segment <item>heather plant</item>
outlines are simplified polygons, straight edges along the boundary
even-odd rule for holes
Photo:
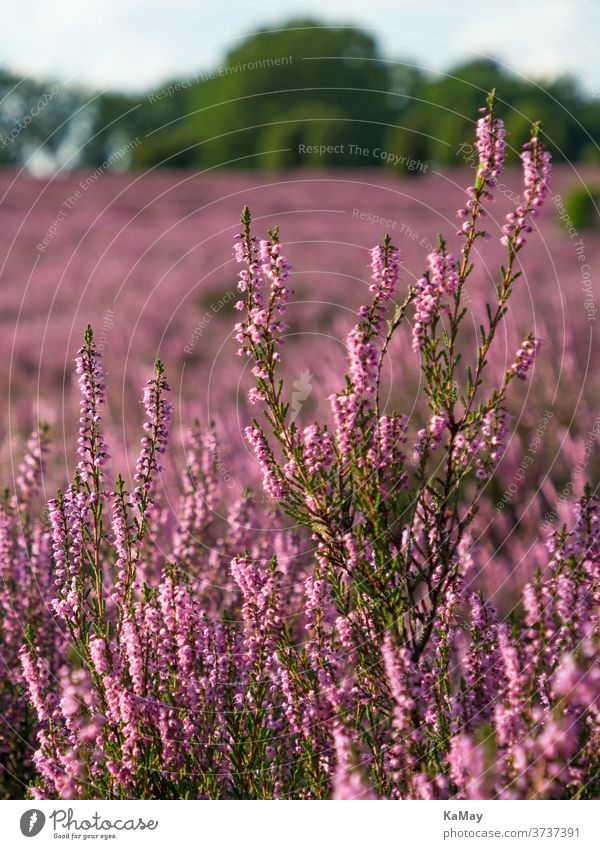
[[[251,403],[266,403],[265,417],[280,453],[278,458],[258,420],[245,432],[261,466],[265,491],[280,502],[288,514],[311,529],[320,566],[331,582],[335,602],[341,613],[355,612],[367,628],[397,630],[399,639],[418,659],[430,639],[440,603],[460,576],[461,548],[468,547],[468,530],[477,510],[477,493],[468,509],[460,509],[466,483],[474,479],[476,492],[483,488],[502,455],[509,424],[505,400],[512,379],[525,379],[541,342],[530,334],[516,353],[514,362],[500,379],[484,383],[489,350],[505,314],[513,286],[520,276],[514,265],[547,192],[549,157],[539,141],[537,126],[523,150],[524,191],[522,204],[507,216],[502,239],[508,253],[495,288],[497,303],[487,305],[474,364],[463,364],[458,345],[464,315],[463,290],[473,269],[472,253],[476,240],[487,237],[481,223],[504,161],[505,145],[503,123],[495,118],[493,94],[477,126],[478,167],[475,184],[467,189],[468,201],[458,214],[463,223],[458,233],[463,242],[458,260],[450,253],[443,238],[428,258],[428,269],[385,324],[386,308],[397,292],[400,255],[388,238],[371,252],[372,304],[360,308],[359,320],[346,339],[349,372],[343,390],[331,396],[333,432],[316,424],[300,432],[289,418],[281,381],[276,377],[289,271],[276,230],[259,243],[251,236],[249,210],[242,217],[244,229],[236,252],[244,266],[238,288],[247,296],[238,306],[246,311],[246,319],[236,327],[241,354],[251,357],[257,382],[248,397]],[[382,364],[392,337],[413,305],[413,349],[421,358],[424,391],[428,400],[429,418],[411,447],[412,466],[407,460],[407,417],[381,408],[380,388]]]
[[[59,636],[53,626],[46,600],[51,596],[50,551],[50,536],[44,524],[34,518],[44,471],[44,463],[49,444],[48,426],[42,422],[28,441],[25,454],[16,476],[14,494],[4,491],[0,500],[0,748],[1,755],[0,792],[1,797],[20,796],[33,777],[32,756],[32,742],[38,727],[36,713],[28,704],[24,676],[18,659],[25,633],[31,645],[46,662],[52,662],[57,656]]]
[[[227,504],[214,429],[191,426],[175,524],[162,506],[158,484],[172,420],[168,381],[159,361],[143,392],[145,422],[133,479],[108,486],[109,453],[103,423],[106,400],[102,356],[89,327],[75,363],[81,395],[77,469],[69,486],[48,503],[48,518],[23,520],[19,498],[7,499],[2,518],[3,585],[31,587],[23,596],[33,600],[32,573],[48,603],[11,618],[11,596],[0,599],[11,652],[19,654],[21,670],[8,658],[12,686],[28,687],[30,727],[22,732],[34,748],[30,793],[37,798],[597,798],[600,676],[597,664],[599,582],[598,501],[590,488],[573,508],[573,521],[553,534],[515,608],[501,615],[472,581],[477,511],[504,451],[510,429],[510,387],[528,379],[541,341],[527,335],[508,369],[491,370],[491,352],[520,276],[519,258],[547,192],[549,161],[537,125],[522,152],[523,197],[503,225],[502,242],[507,253],[495,284],[495,298],[485,309],[474,353],[465,343],[466,295],[473,278],[476,245],[486,237],[485,216],[504,164],[505,136],[492,94],[476,125],[478,168],[459,217],[457,252],[441,236],[421,278],[401,295],[401,255],[388,236],[371,253],[371,298],[346,338],[348,371],[323,420],[299,427],[280,373],[292,273],[276,228],[257,240],[246,208],[234,254],[239,263],[240,319],[235,331],[240,355],[249,359],[254,381],[248,401],[262,412],[244,431],[257,460],[272,513],[261,517],[247,493]],[[425,408],[416,417],[384,406],[381,373],[395,335],[410,331],[413,356],[419,359]],[[39,450],[23,478],[28,493],[39,476]]]

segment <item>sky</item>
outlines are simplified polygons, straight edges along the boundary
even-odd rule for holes
[[[218,65],[226,51],[248,33],[264,27],[275,28],[293,17],[310,16],[326,23],[347,23],[369,29],[378,40],[384,57],[413,61],[425,70],[444,71],[451,65],[478,56],[494,56],[522,76],[549,79],[567,71],[575,75],[589,94],[600,97],[600,0],[504,0],[500,3],[469,0],[370,0],[366,3],[349,0],[268,0],[218,0],[58,0],[19,0],[3,4],[0,13],[0,66],[22,75],[75,83],[101,90],[141,91],[156,87],[166,80],[189,76]]]

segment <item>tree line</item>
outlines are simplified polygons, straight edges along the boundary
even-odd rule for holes
[[[600,105],[574,77],[564,76],[547,83],[518,76],[492,59],[469,61],[442,74],[430,74],[410,63],[384,59],[372,34],[350,27],[325,27],[312,20],[295,20],[280,29],[253,33],[228,52],[219,66],[141,94],[98,93],[45,81],[22,80],[7,72],[0,72],[0,164],[28,165],[35,171],[95,166],[116,162],[119,167],[146,168],[155,166],[202,169],[232,167],[252,169],[385,167],[405,174],[424,174],[432,164],[447,166],[464,164],[469,155],[464,143],[472,134],[472,117],[490,88],[498,89],[498,115],[505,120],[511,144],[517,149],[527,134],[534,116],[541,117],[546,142],[556,160],[599,161]]]

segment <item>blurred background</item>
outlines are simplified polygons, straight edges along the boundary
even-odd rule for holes
[[[490,10],[480,3],[373,2],[351,11],[345,3],[299,2],[277,3],[213,4],[175,0],[166,11],[161,2],[103,2],[101,19],[93,4],[66,1],[57,10],[51,3],[30,1],[5,10],[0,43],[3,70],[0,79],[0,162],[20,166],[36,176],[111,163],[117,169],[158,167],[187,168],[385,167],[410,174],[408,165],[372,155],[378,147],[443,166],[455,164],[457,147],[465,138],[466,122],[481,103],[481,92],[495,86],[505,107],[500,109],[513,137],[520,138],[534,119],[543,120],[555,158],[565,161],[598,162],[600,67],[595,46],[600,35],[600,9],[585,0],[524,3],[512,0]],[[302,154],[299,145],[343,145],[344,150],[320,155]],[[349,150],[352,143],[372,151],[364,157]]]
[[[540,120],[555,162],[551,196],[523,258],[523,272],[496,350],[494,368],[509,366],[519,341],[531,330],[546,340],[532,379],[514,396],[515,427],[505,462],[491,492],[507,528],[528,519],[533,538],[540,518],[559,504],[554,521],[560,521],[563,494],[597,472],[599,374],[595,336],[600,180],[600,8],[586,0],[491,4],[376,0],[353,8],[339,0],[277,3],[108,0],[101,5],[73,0],[55,4],[30,0],[4,9],[0,37],[0,389],[3,399],[0,462],[11,471],[27,434],[42,417],[50,421],[55,439],[53,480],[63,480],[77,459],[70,440],[78,419],[73,357],[88,321],[95,329],[109,371],[110,428],[116,469],[135,455],[142,410],[137,399],[156,355],[165,361],[178,414],[172,468],[180,462],[181,434],[193,416],[216,422],[224,446],[225,473],[238,490],[253,480],[254,467],[239,432],[252,416],[244,397],[250,381],[232,338],[236,272],[231,250],[243,204],[251,206],[258,235],[277,223],[295,272],[284,369],[290,392],[302,397],[299,425],[327,415],[326,395],[339,386],[344,369],[344,339],[369,291],[368,250],[387,230],[402,251],[403,285],[418,279],[440,231],[457,250],[456,213],[474,176],[473,125],[491,87],[498,91],[498,112],[507,124],[510,153],[487,228],[498,238],[504,214],[518,204],[521,188],[518,154],[534,120]],[[424,413],[416,403],[420,376],[408,329],[394,344],[386,387],[389,404],[419,420]],[[485,302],[492,297],[503,252],[496,237],[480,250],[468,294],[470,329],[464,348],[472,352]]]

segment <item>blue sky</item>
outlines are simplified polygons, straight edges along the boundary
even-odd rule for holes
[[[220,0],[216,2],[185,0],[48,0],[14,0],[0,11],[0,65],[24,75],[51,76],[61,82],[71,81],[97,88],[140,90],[156,85],[169,78],[190,75],[218,64],[224,52],[249,31],[265,26],[276,26],[293,16],[313,16],[325,22],[355,24],[373,30],[386,57],[413,61],[425,69],[444,70],[455,62],[482,55],[497,57],[517,73],[549,79],[570,70],[590,93],[600,97],[600,2],[588,0],[504,0],[500,3],[469,0],[424,0],[372,0],[354,4],[349,0],[256,0]]]

